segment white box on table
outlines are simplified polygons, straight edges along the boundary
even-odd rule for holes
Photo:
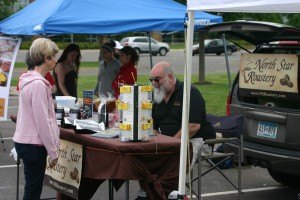
[[[56,101],[57,107],[66,107],[70,108],[75,107],[75,104],[76,98],[71,96],[57,96],[55,97]]]

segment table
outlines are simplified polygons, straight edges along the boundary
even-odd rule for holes
[[[178,189],[179,163],[180,161],[180,139],[161,135],[151,137],[150,141],[144,142],[121,142],[118,138],[112,139],[95,138],[87,134],[77,134],[71,129],[60,128],[61,133],[60,136],[61,139],[80,144],[84,146],[83,159],[83,167],[81,184],[79,190],[79,199],[90,199],[93,195],[101,183],[107,179],[112,180],[117,190],[121,185],[119,180],[139,180],[141,188],[146,191],[148,199],[167,199],[169,193]],[[63,196],[61,199],[69,199]]]

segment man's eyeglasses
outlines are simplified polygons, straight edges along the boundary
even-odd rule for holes
[[[159,77],[150,77],[149,80],[151,82],[155,81],[153,82],[159,82],[161,78]]]

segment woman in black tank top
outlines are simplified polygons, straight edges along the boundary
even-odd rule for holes
[[[65,49],[62,54],[60,58],[58,59],[57,64],[54,70],[53,75],[55,80],[56,88],[57,86],[56,96],[72,96],[77,98],[77,83],[79,67],[80,65],[81,53],[78,45],[74,44],[69,44]]]

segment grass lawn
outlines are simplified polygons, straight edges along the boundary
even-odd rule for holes
[[[194,84],[200,91],[206,102],[206,108],[208,113],[219,115],[225,115],[225,106],[226,100],[228,93],[228,83],[226,74],[216,73],[218,74],[210,74],[206,75],[206,80],[210,84],[200,85]],[[96,76],[80,76],[78,81],[78,96],[82,98],[82,90],[93,90],[95,86],[96,82]],[[149,84],[148,77],[147,75],[139,75],[138,78],[138,85],[145,85]],[[196,75],[192,77],[192,83],[194,83],[198,80]],[[13,78],[11,85],[17,85],[17,79]],[[177,76],[179,80],[183,81],[183,75]]]
[[[81,62],[80,67],[83,68],[98,68],[99,64],[99,62]],[[14,66],[14,68],[24,68],[25,71],[27,67],[26,66],[25,62],[16,62]]]

